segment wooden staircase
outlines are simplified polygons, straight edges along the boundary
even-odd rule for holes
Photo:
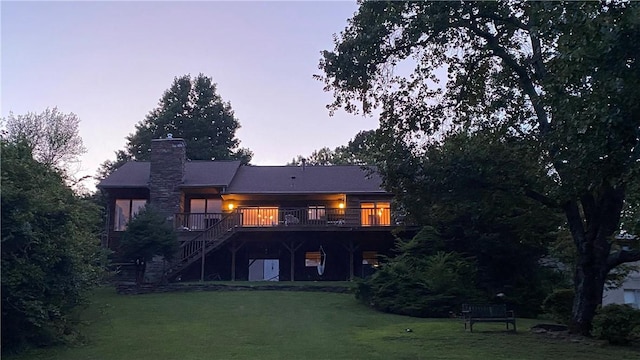
[[[181,272],[194,263],[201,260],[204,252],[204,256],[223,245],[236,234],[237,230],[241,225],[241,214],[238,212],[232,212],[223,217],[220,221],[215,224],[191,239],[183,242],[180,246],[178,254],[178,259],[174,261],[165,273],[166,278],[170,281],[174,280]]]

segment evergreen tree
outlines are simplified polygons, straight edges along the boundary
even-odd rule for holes
[[[149,161],[152,139],[166,138],[169,133],[175,138],[183,138],[186,143],[187,157],[191,160],[241,160],[245,165],[249,163],[253,154],[249,149],[238,147],[240,142],[234,135],[240,125],[236,118],[229,102],[224,102],[216,91],[216,86],[210,77],[200,74],[193,79],[189,74],[175,78],[169,89],[165,91],[159,102],[158,107],[150,111],[143,121],[139,122],[135,127],[135,132],[127,137],[127,142],[125,150],[116,152],[117,157],[115,161],[108,160],[102,164],[98,174],[98,178],[103,178],[129,160],[144,161]]]
[[[146,263],[152,260],[154,256],[158,255],[169,261],[174,257],[178,249],[178,245],[177,236],[171,224],[167,222],[163,214],[149,205],[148,205],[127,224],[127,228],[123,234],[121,240],[122,256],[127,259],[135,262],[137,267],[136,272],[136,281],[141,284],[144,279],[144,273],[146,269]]]

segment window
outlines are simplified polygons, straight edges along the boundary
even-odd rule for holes
[[[124,231],[126,228],[126,224],[146,205],[146,200],[142,199],[116,199],[115,203],[114,216],[114,231]]]
[[[369,265],[373,267],[377,267],[379,264],[378,255],[376,251],[363,251],[362,256],[362,264],[365,265]]]
[[[196,229],[206,229],[216,224],[221,219],[222,207],[222,199],[203,199],[201,198],[197,199],[195,198],[190,200],[190,210],[188,227],[193,230]]]
[[[263,226],[274,226],[278,225],[278,207],[249,207],[247,208],[242,208],[240,209],[242,216],[242,225],[251,227],[256,226],[262,227]]]
[[[325,206],[309,206],[308,211],[308,220],[324,220],[325,218],[326,213]]]
[[[390,202],[362,202],[361,205],[361,226],[387,226],[391,224],[390,217]]]
[[[640,309],[640,289],[625,289],[624,292],[624,303],[633,307],[636,309]]]
[[[305,266],[308,267],[317,267],[321,262],[321,253],[318,251],[314,252],[306,252],[305,255]]]

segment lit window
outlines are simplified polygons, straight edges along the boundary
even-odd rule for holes
[[[365,265],[369,265],[373,267],[375,267],[379,266],[379,264],[378,255],[376,251],[363,251],[362,256],[362,264]]]
[[[139,212],[146,204],[146,200],[142,199],[116,199],[115,203],[114,216],[114,231],[122,231],[126,230],[126,225],[132,218],[136,216]]]
[[[245,208],[241,208],[240,211],[242,215],[242,225],[248,227],[257,227],[274,226],[278,225],[278,217],[279,213],[277,207],[249,207]]]
[[[365,202],[361,204],[361,226],[387,226],[391,224],[390,209],[390,202]]]
[[[309,206],[308,211],[308,219],[311,220],[324,220],[325,218],[326,213],[325,206]]]
[[[318,250],[317,252],[306,252],[305,255],[305,266],[308,267],[317,267],[321,262],[321,254]]]

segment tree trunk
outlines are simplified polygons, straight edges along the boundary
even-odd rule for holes
[[[567,217],[568,223],[577,251],[577,260],[574,277],[575,295],[570,328],[572,332],[588,336],[591,330],[591,324],[597,308],[601,305],[604,287],[607,275],[611,269],[617,265],[610,262],[611,247],[614,233],[618,230],[620,218],[624,200],[624,188],[613,188],[608,184],[603,184],[577,200],[567,202],[564,206],[564,210]]]
[[[578,256],[579,260],[576,266],[574,278],[575,293],[576,295],[573,302],[572,319],[570,326],[571,332],[587,336],[591,333],[591,322],[599,305],[601,306],[604,287],[608,270],[606,263],[606,255],[603,263],[601,254],[591,254],[585,253]]]
[[[144,276],[146,268],[146,261],[143,259],[137,259],[135,263],[136,265],[136,285],[140,285],[144,283]]]

